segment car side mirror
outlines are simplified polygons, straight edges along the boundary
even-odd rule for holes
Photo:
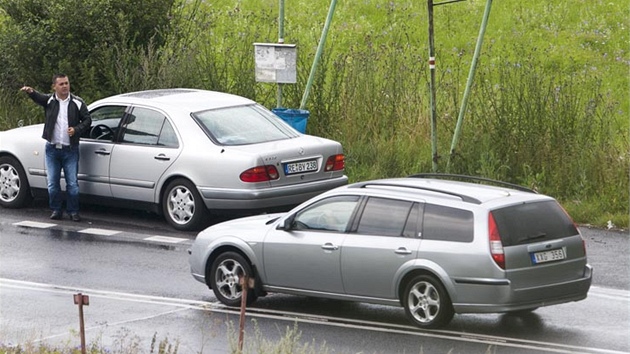
[[[277,229],[278,229],[286,231],[289,231],[293,229],[294,220],[294,216],[290,216],[283,220],[281,224],[280,223]]]

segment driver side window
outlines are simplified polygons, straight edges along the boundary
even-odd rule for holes
[[[126,110],[126,106],[102,106],[90,112],[92,123],[90,129],[83,133],[82,138],[106,141],[113,141],[118,131],[119,124]]]
[[[347,229],[349,222],[358,203],[359,196],[337,196],[322,200],[302,210],[296,214],[293,225],[293,228],[297,230],[317,230],[324,231],[343,232]]]

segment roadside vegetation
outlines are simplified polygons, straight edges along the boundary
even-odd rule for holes
[[[242,348],[238,344],[239,335],[237,329],[238,325],[231,322],[227,323],[228,331],[229,350],[225,354],[326,354],[331,353],[325,342],[320,344],[302,340],[302,333],[296,324],[284,328],[284,332],[279,334],[279,338],[271,340],[265,337],[259,329],[257,321],[251,320],[253,324],[253,333],[245,333]],[[167,338],[159,339],[156,333],[147,347],[143,346],[141,339],[129,332],[124,332],[113,345],[107,346],[102,344],[97,340],[86,346],[86,354],[179,354],[181,349],[179,341]],[[61,346],[54,346],[43,344],[28,343],[22,346],[6,346],[0,343],[0,353],[7,354],[81,354],[81,347],[73,346],[69,343]],[[490,345],[480,354],[495,354],[497,347]],[[201,347],[196,353],[203,353],[208,351],[216,354],[216,349]],[[421,345],[417,350],[417,354],[423,354],[424,350]]]
[[[438,172],[483,176],[524,185],[558,198],[577,223],[628,229],[630,156],[630,19],[626,0],[504,0],[493,5],[459,143],[450,156],[451,143],[486,1],[472,0],[434,7],[437,91]],[[248,97],[275,108],[277,85],[255,82],[253,42],[275,43],[278,39],[278,2],[274,0],[207,1],[199,0],[145,0],[142,7],[125,0],[0,0],[0,63],[5,73],[0,91],[0,130],[42,121],[41,112],[17,92],[24,83],[46,91],[53,72],[63,71],[71,77],[73,91],[89,102],[116,93],[152,88],[191,87],[223,91]],[[432,172],[431,132],[429,115],[428,28],[426,1],[364,0],[338,3],[306,107],[311,113],[306,132],[340,141],[345,147],[347,173],[351,181]],[[298,83],[283,86],[283,107],[299,108],[328,9],[327,1],[296,0],[285,2],[285,42],[298,44]]]

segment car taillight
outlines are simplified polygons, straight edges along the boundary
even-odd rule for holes
[[[329,157],[326,162],[325,169],[326,172],[342,170],[345,168],[345,156],[342,154],[338,154]]]
[[[489,213],[488,221],[489,243],[491,255],[496,264],[502,269],[505,269],[505,256],[503,247],[499,232],[494,218],[492,214],[493,213]]]
[[[262,182],[279,179],[279,175],[278,171],[275,166],[269,165],[259,166],[247,170],[241,173],[240,176],[241,181],[246,182]]]

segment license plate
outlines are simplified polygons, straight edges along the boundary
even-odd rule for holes
[[[307,172],[318,171],[318,165],[316,160],[305,161],[285,164],[285,174],[287,175]]]
[[[562,260],[566,258],[565,252],[563,248],[548,251],[536,252],[531,254],[532,263],[536,264],[554,261],[558,260]]]

